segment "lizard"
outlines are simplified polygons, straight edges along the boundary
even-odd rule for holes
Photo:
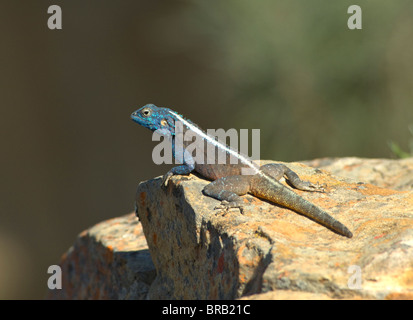
[[[313,192],[325,192],[322,187],[300,179],[298,175],[284,164],[276,163],[271,163],[260,166],[236,150],[210,136],[197,125],[171,109],[163,107],[158,107],[153,104],[147,104],[131,114],[131,120],[152,131],[156,131],[163,136],[168,138],[172,144],[172,152],[175,159],[179,158],[182,164],[174,167],[163,176],[161,187],[166,187],[170,178],[174,175],[187,175],[194,172],[211,182],[204,187],[203,194],[221,201],[220,205],[214,209],[220,209],[239,208],[242,214],[244,203],[241,196],[249,194],[282,206],[297,212],[305,216],[338,234],[349,238],[353,236],[350,230],[343,224],[334,218],[325,211],[305,199],[279,181],[283,176],[296,189]],[[184,140],[181,147],[177,146],[178,124],[181,126],[183,134],[189,132],[196,138],[217,151],[214,155],[214,159],[218,159],[219,153],[223,153],[227,161],[223,164],[216,161],[205,161],[205,158],[194,156],[187,148],[190,142]],[[235,164],[228,161],[231,156],[238,160]],[[250,169],[249,174],[245,174],[245,169]]]

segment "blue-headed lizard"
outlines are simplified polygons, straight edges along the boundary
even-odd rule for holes
[[[148,104],[131,114],[132,120],[152,131],[156,131],[162,135],[166,136],[171,140],[174,157],[181,159],[182,165],[174,167],[163,176],[162,185],[166,186],[172,175],[185,175],[194,171],[203,177],[213,181],[203,188],[203,194],[222,201],[220,208],[238,208],[242,211],[244,203],[240,196],[248,193],[252,195],[286,207],[304,215],[339,234],[350,238],[353,236],[350,230],[323,210],[306,200],[278,181],[283,175],[287,178],[291,185],[300,190],[324,192],[322,188],[300,179],[297,174],[284,165],[272,163],[260,166],[243,155],[208,135],[194,123],[186,119],[171,109],[158,107],[152,104]],[[220,153],[224,153],[224,157],[227,161],[223,164],[208,160],[206,155],[208,148],[204,148],[205,157],[201,157],[202,161],[186,149],[192,142],[183,140],[181,147],[176,146],[177,124],[181,125],[183,135],[189,130],[198,140],[214,148],[218,151],[213,155],[214,159],[218,159]],[[230,156],[235,157],[238,161],[234,164],[229,163]],[[245,169],[249,169],[249,174],[245,174]]]

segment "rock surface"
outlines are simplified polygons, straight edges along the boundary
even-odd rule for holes
[[[201,190],[208,182],[192,175],[188,177],[174,177],[166,191],[160,189],[160,178],[141,183],[138,188],[137,198],[138,212],[158,275],[150,289],[149,295],[151,299],[165,298],[186,299],[231,299],[252,294],[277,290],[292,290],[326,295],[332,298],[386,298],[406,295],[413,298],[413,193],[381,188],[370,184],[352,183],[347,179],[332,176],[328,172],[320,171],[298,164],[288,165],[304,179],[327,184],[327,192],[323,194],[296,191],[308,200],[325,209],[351,229],[355,236],[351,239],[342,237],[298,214],[247,195],[250,204],[242,216],[236,209],[224,215],[217,213],[213,208],[219,203],[215,200],[201,196]],[[356,272],[360,274],[361,284],[357,284]]]
[[[402,191],[413,190],[413,158],[402,159],[398,160],[390,159],[367,159],[352,157],[345,158],[325,158],[302,162],[310,166],[328,171],[334,175],[350,178],[356,181],[360,181],[378,186]]]
[[[337,175],[296,163],[287,164],[303,179],[327,185],[326,193],[296,192],[328,212],[347,226],[355,235],[349,239],[336,234],[303,216],[292,211],[246,195],[246,207],[242,215],[236,208],[225,213],[213,209],[219,202],[202,195],[201,190],[208,182],[193,175],[172,177],[166,190],[160,188],[160,177],[140,183],[137,192],[138,213],[154,264],[151,264],[139,224],[134,216],[130,215],[104,222],[82,233],[62,261],[64,279],[63,290],[50,292],[49,298],[194,299],[232,299],[241,297],[251,299],[413,299],[413,191],[400,191],[395,188],[410,190],[413,183],[413,159],[401,160],[378,160],[374,163],[364,159],[347,158],[330,161],[320,160],[319,166],[333,168]],[[385,188],[358,181],[369,181],[384,184]],[[352,174],[346,177],[343,172]]]
[[[156,276],[156,272],[149,253],[141,226],[134,213],[124,216],[104,221],[81,233],[77,238],[74,244],[62,258],[60,265],[62,269],[62,289],[48,290],[47,299],[146,299],[150,285]]]

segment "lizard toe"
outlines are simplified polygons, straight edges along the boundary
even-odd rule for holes
[[[161,186],[164,190],[166,188],[170,179],[173,175],[173,173],[169,172],[167,172],[163,177],[162,179]]]
[[[244,203],[241,201],[229,201],[223,200],[220,205],[219,205],[214,208],[215,210],[219,210],[228,211],[229,209],[238,208],[242,214],[244,210]]]
[[[309,182],[305,182],[302,187],[303,187],[301,190],[313,192],[319,192],[324,193],[325,191],[325,184],[321,185],[317,184],[313,184]]]

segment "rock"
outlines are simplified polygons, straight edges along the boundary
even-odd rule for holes
[[[406,297],[413,299],[413,192],[399,191],[379,187],[369,184],[354,182],[350,179],[333,176],[328,172],[307,167],[301,164],[287,164],[301,177],[314,183],[324,183],[328,187],[325,194],[295,191],[300,195],[329,212],[353,231],[354,237],[350,239],[340,236],[299,214],[250,196],[245,197],[250,203],[242,215],[235,209],[223,214],[213,209],[219,203],[214,199],[202,196],[201,190],[208,182],[193,175],[172,177],[166,191],[160,188],[160,178],[140,183],[137,193],[138,212],[157,273],[149,292],[149,299],[232,299],[259,293],[275,291],[274,295],[284,292],[312,293],[324,297],[335,298],[378,299]]]
[[[225,213],[214,209],[220,202],[202,195],[201,190],[208,182],[193,175],[172,177],[166,190],[160,188],[160,178],[139,183],[136,199],[140,224],[134,214],[105,221],[81,233],[72,247],[62,258],[63,290],[49,290],[48,298],[59,299],[318,299],[413,299],[413,219],[412,160],[391,160],[344,158],[315,160],[309,163],[332,170],[335,174],[296,163],[286,164],[305,180],[326,185],[326,193],[295,192],[322,208],[347,226],[355,235],[350,239],[336,234],[303,216],[292,211],[251,196],[245,196],[246,207],[242,215],[236,208]],[[375,182],[382,187],[359,181]]]
[[[238,300],[332,300],[332,298],[325,294],[308,292],[301,291],[283,290],[278,290],[274,291],[271,291],[264,293],[250,295],[242,297]]]
[[[328,171],[334,175],[350,178],[356,181],[360,181],[376,185],[377,186],[403,191],[404,190],[413,190],[413,158],[409,158],[397,160],[389,159],[367,159],[352,157],[345,158],[325,158],[302,162],[310,166]]]
[[[134,214],[124,216],[104,221],[81,233],[77,238],[74,244],[62,258],[60,265],[62,269],[62,289],[48,290],[47,299],[146,299],[149,288],[155,277],[156,272],[149,253],[141,225]]]

